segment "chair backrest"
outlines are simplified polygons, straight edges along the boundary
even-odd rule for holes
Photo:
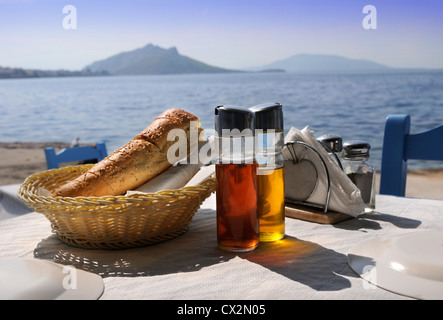
[[[100,161],[107,157],[107,152],[105,142],[101,142],[97,143],[95,147],[89,146],[78,146],[64,149],[57,153],[53,147],[49,147],[45,148],[45,153],[47,164],[48,169],[59,168],[59,164],[62,163],[78,161],[95,160]]]
[[[410,134],[410,116],[406,114],[399,114],[397,115],[389,115],[386,120],[382,154],[380,185],[380,194],[384,194],[400,196],[405,196],[407,169],[407,159],[443,161],[443,125],[437,127],[430,130],[415,134]]]

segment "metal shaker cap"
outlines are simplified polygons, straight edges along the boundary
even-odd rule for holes
[[[225,129],[234,130],[232,129],[237,129],[241,132],[245,129],[250,129],[252,134],[255,132],[255,120],[254,113],[248,109],[243,107],[228,105],[220,105],[215,108],[215,129],[218,134],[221,135],[223,134],[222,130]]]
[[[284,131],[282,105],[279,103],[264,103],[249,108],[255,115],[256,129],[268,130],[273,129],[277,131]]]
[[[339,135],[333,134],[326,134],[321,136],[317,139],[317,140],[325,144],[334,152],[341,152],[343,149],[343,144],[342,139]]]
[[[369,143],[363,141],[355,140],[350,140],[352,141],[348,141],[343,144],[343,148],[344,154],[342,155],[346,158],[369,158],[369,151],[371,147]]]

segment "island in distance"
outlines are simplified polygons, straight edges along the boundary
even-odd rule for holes
[[[273,62],[263,66],[239,70],[227,69],[209,65],[186,56],[180,54],[176,47],[165,49],[152,44],[149,44],[144,47],[114,55],[106,59],[95,62],[89,65],[83,69],[93,72],[105,72],[111,75],[133,75],[158,74],[212,73],[245,72],[285,72],[308,73],[347,72],[377,72],[390,70],[391,68],[373,61],[352,59],[339,56],[329,55],[298,54],[285,59]]]
[[[382,64],[368,60],[358,59],[352,59],[336,55],[318,54],[297,54],[290,57],[267,64],[266,65],[254,68],[250,68],[251,71],[271,69],[269,70],[278,69],[285,70],[286,72],[297,73],[346,73],[353,72],[351,73],[361,72],[365,73],[370,72],[384,72],[392,70],[392,68]]]
[[[238,70],[231,70],[209,65],[186,56],[180,54],[175,47],[165,49],[152,44],[145,45],[147,46],[130,51],[117,54],[103,60],[97,61],[85,67],[84,70],[88,70],[92,72],[106,72],[112,75],[136,75],[159,74],[174,74],[207,73],[217,73],[242,72]]]
[[[151,44],[130,51],[118,53],[105,59],[94,62],[79,71],[67,71],[63,70],[53,71],[30,70],[18,68],[0,68],[0,78],[58,77],[79,76],[147,75],[187,74],[218,73],[284,72],[301,74],[310,73],[324,74],[329,73],[374,73],[420,71],[419,69],[404,69],[394,68],[369,60],[347,58],[342,56],[322,54],[298,54],[259,67],[236,70],[214,66],[180,54],[175,46],[167,49]]]

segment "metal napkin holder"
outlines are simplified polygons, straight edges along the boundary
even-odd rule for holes
[[[287,199],[284,200],[292,204],[300,204],[306,206],[318,208],[322,209],[323,213],[327,213],[331,194],[331,187],[330,174],[327,166],[325,161],[322,156],[315,148],[308,144],[302,141],[290,141],[285,143],[285,146],[289,152],[291,156],[294,163],[295,164],[299,162],[293,145],[300,145],[305,147],[318,157],[323,166],[324,171],[326,172],[327,186],[327,190],[324,203],[323,205],[316,204],[314,203],[306,202],[307,199],[303,201],[298,201]],[[338,163],[340,163],[337,156],[331,149],[331,151],[337,158]],[[286,160],[290,160],[292,159],[284,159]],[[316,167],[317,173],[318,171]],[[328,148],[328,146],[325,147]]]

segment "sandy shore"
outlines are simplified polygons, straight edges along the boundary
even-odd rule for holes
[[[22,183],[28,176],[42,171],[47,170],[46,160],[44,152],[44,148],[50,146],[54,147],[57,151],[70,146],[70,143],[56,142],[58,143],[36,143],[32,142],[26,143],[8,143],[0,142],[0,185]]]
[[[58,150],[69,146],[69,143],[65,143],[61,142],[57,143],[0,143],[0,185],[22,183],[29,175],[46,170],[46,161],[44,153],[44,148],[48,146],[53,146]],[[443,199],[443,169],[427,169],[425,170],[411,170],[408,175],[406,191],[406,196],[411,197],[435,199]],[[378,176],[377,183],[377,191],[379,185]]]

